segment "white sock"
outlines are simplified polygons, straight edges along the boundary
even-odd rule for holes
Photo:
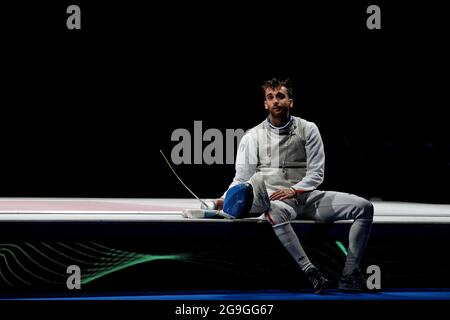
[[[300,242],[291,225],[288,221],[277,225],[274,225],[273,228],[277,237],[290,254],[300,266],[303,272],[305,272],[309,269],[314,266],[310,261],[300,243]]]

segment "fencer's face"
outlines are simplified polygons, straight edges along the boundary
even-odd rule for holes
[[[265,109],[267,109],[272,116],[276,118],[286,116],[289,114],[289,110],[293,107],[293,100],[289,98],[288,89],[283,86],[278,88],[272,89],[274,88],[267,88],[265,91],[265,102],[264,100]]]

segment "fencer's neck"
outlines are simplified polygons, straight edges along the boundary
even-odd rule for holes
[[[289,113],[288,116],[285,118],[274,118],[270,115],[269,114],[268,121],[270,126],[275,129],[283,129],[287,127],[290,123],[292,119],[291,115]]]

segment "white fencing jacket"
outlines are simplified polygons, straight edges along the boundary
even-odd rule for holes
[[[275,127],[269,122],[268,118],[258,125],[247,131],[241,140],[237,151],[235,167],[236,173],[234,178],[228,189],[237,184],[247,182],[253,174],[260,172],[264,175],[264,179],[269,195],[280,188],[293,188],[299,192],[315,190],[323,182],[325,165],[325,157],[323,144],[318,127],[313,123],[292,115],[289,122],[284,127]],[[222,197],[226,196],[225,192]]]

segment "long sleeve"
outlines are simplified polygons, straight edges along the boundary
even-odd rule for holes
[[[325,162],[325,157],[324,148],[321,136],[318,128],[315,124],[311,122],[307,122],[307,126],[305,128],[306,143],[305,147],[307,163],[307,167],[306,176],[299,182],[292,187],[297,190],[310,191],[315,189],[322,183],[324,178]]]
[[[238,148],[236,157],[235,168],[236,172],[232,182],[227,190],[232,187],[238,184],[243,183],[249,180],[252,175],[256,172],[257,162],[257,138],[254,130],[251,130],[245,134],[241,140]],[[222,198],[225,198],[226,192],[222,196]]]

